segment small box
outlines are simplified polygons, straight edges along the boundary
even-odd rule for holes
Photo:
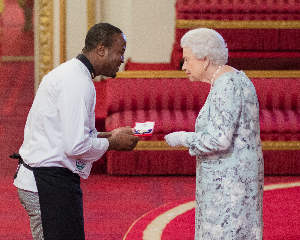
[[[145,122],[142,122],[144,123],[138,122],[137,121],[134,128],[135,130],[135,134],[133,135],[140,136],[151,136],[153,134],[153,130],[154,128],[155,122],[149,121]]]

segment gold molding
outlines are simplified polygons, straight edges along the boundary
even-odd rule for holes
[[[186,147],[180,146],[182,147],[172,147],[167,144],[166,141],[139,141],[134,150],[188,150],[188,148]]]
[[[34,56],[2,56],[1,59],[1,61],[5,62],[10,61],[34,61]]]
[[[53,0],[39,0],[35,2],[39,4],[38,9],[39,9],[38,16],[38,33],[37,31],[38,37],[38,69],[38,86],[44,76],[53,69]]]
[[[187,78],[187,76],[185,72],[180,70],[168,70],[166,71],[128,71],[118,72],[117,74],[117,78]],[[244,70],[245,74],[250,78],[300,78],[300,71],[298,70],[247,70],[249,71]]]
[[[250,78],[300,78],[300,71],[298,70],[248,70],[249,71],[245,70],[245,74]]]
[[[165,71],[128,71],[118,72],[117,74],[117,78],[187,78],[187,76],[185,72],[184,71],[176,70],[169,70]]]
[[[300,187],[300,182],[293,182],[291,183],[281,183],[277,184],[265,185],[264,187],[264,191],[279,189],[291,188],[296,187]]]
[[[96,22],[95,7],[95,0],[87,0],[87,31],[93,26],[94,26]]]
[[[263,150],[300,150],[300,141],[262,141],[262,144]]]
[[[66,60],[66,0],[60,0],[60,63],[64,63]]]
[[[300,141],[262,141],[262,146],[263,150],[300,150]],[[188,148],[186,147],[172,147],[168,145],[165,141],[139,141],[135,149],[133,150],[188,150]]]
[[[176,19],[176,28],[181,29],[207,28],[220,29],[300,29],[300,21],[292,21],[278,20],[274,21],[270,20],[244,20],[240,21],[230,20],[194,20]]]

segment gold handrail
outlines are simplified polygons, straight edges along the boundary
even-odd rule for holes
[[[285,20],[240,20],[242,21],[236,20],[192,20],[180,19],[176,19],[176,28],[181,29],[207,28],[220,29],[300,29],[300,21],[294,20],[295,21]]]
[[[117,78],[187,78],[187,76],[185,72],[180,70],[168,70],[164,71],[125,71],[117,73]],[[245,74],[250,78],[300,78],[300,70],[244,70]]]
[[[262,141],[262,146],[263,150],[300,150],[300,141]],[[188,150],[188,148],[186,147],[172,147],[168,145],[165,141],[139,141],[135,149],[133,150]]]

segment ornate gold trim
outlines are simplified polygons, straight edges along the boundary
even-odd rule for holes
[[[263,150],[300,150],[300,141],[262,141],[262,144]],[[171,147],[164,141],[139,141],[135,149],[133,150],[188,150],[188,148],[186,147]]]
[[[242,21],[228,20],[194,20],[176,19],[176,28],[183,29],[191,29],[205,27],[205,28],[222,29],[300,29],[300,21],[285,21],[281,20],[275,21],[261,20],[246,20]]]
[[[300,150],[300,141],[262,141],[262,144],[263,150]]]
[[[64,63],[66,60],[66,0],[60,0],[60,63]]]
[[[250,70],[246,71],[246,70],[244,71],[247,76],[251,78],[300,78],[300,71],[298,70]]]
[[[8,61],[34,61],[34,56],[2,56],[1,59],[1,61],[5,62]]]
[[[4,0],[0,0],[0,16],[4,11],[5,4],[4,6]]]
[[[117,73],[117,78],[187,78],[187,74],[183,71],[177,70],[168,70],[166,71],[125,71]],[[247,76],[251,78],[300,78],[300,71],[298,70],[281,70],[283,71],[275,70],[250,70],[246,71],[247,70],[244,71]]]
[[[39,5],[37,34],[38,34],[38,55],[39,53],[38,60],[38,85],[44,76],[53,69],[53,0],[39,0],[35,2],[39,4]]]
[[[188,150],[188,148],[186,147],[172,147],[167,144],[166,141],[139,141],[137,145],[134,150]]]
[[[93,26],[94,26],[96,21],[95,8],[95,0],[87,0],[87,31]]]
[[[170,70],[166,71],[128,71],[118,72],[117,74],[117,78],[187,78],[187,76],[185,72],[184,71],[176,70]]]

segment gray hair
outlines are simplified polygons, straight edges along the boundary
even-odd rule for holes
[[[197,58],[201,58],[208,57],[213,65],[225,65],[228,60],[228,50],[227,45],[224,40],[222,36],[216,31],[212,29],[204,28],[197,28],[199,29],[194,29],[187,32],[181,39],[181,47],[189,47],[192,51],[192,52]]]

